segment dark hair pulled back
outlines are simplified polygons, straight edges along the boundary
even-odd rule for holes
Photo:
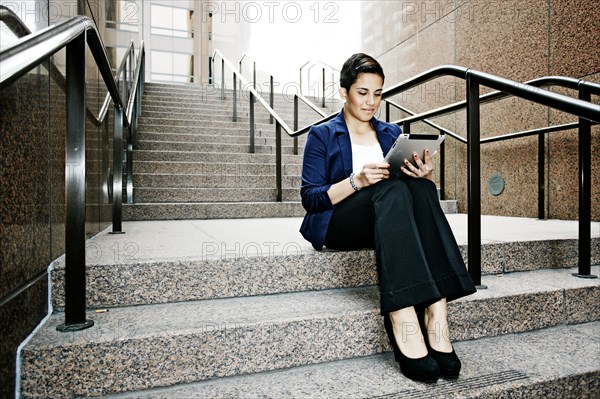
[[[381,65],[372,57],[363,53],[356,53],[346,60],[342,68],[340,75],[340,85],[347,90],[354,84],[361,73],[373,73],[379,75],[385,81],[385,76]]]

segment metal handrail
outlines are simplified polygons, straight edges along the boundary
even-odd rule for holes
[[[256,89],[256,62],[257,61],[253,60],[253,88]],[[246,51],[242,56],[239,61],[239,73],[242,74],[242,63],[245,57],[246,59],[247,55],[249,59],[250,57],[250,56]],[[240,85],[241,87],[241,82]]]
[[[451,65],[444,65],[425,72],[384,91],[382,95],[383,99],[390,97],[437,78],[445,76],[453,76],[465,80],[467,88],[467,101],[416,115],[394,122],[403,124],[404,132],[410,132],[410,124],[428,118],[445,114],[466,106],[467,110],[468,206],[468,248],[469,270],[476,284],[481,287],[481,219],[480,146],[482,142],[480,131],[480,104],[511,95],[566,112],[579,117],[580,180],[579,233],[579,276],[590,277],[590,251],[591,195],[591,124],[600,122],[600,106],[591,104],[591,93],[597,93],[597,84],[563,77],[549,77],[546,81],[561,82],[579,89],[580,93],[579,99],[541,89],[532,84],[541,84],[542,79],[537,79],[530,84],[517,82],[468,68]],[[308,132],[312,125],[291,131],[287,125],[278,121],[276,128],[276,163],[277,199],[281,202],[281,127],[291,137],[295,138]],[[482,96],[479,92],[480,83],[498,91]],[[316,124],[332,119],[337,113],[319,119]],[[269,107],[265,107],[277,121],[278,115]],[[254,120],[251,105],[251,141]],[[224,61],[221,79],[224,79]],[[518,132],[520,135],[533,133]]]
[[[299,69],[299,78],[300,88],[302,88],[302,73],[304,68],[308,65],[312,66],[319,65],[323,66],[329,69],[333,72],[338,72],[338,73],[342,72],[338,69],[328,64],[321,61],[317,61],[309,60],[307,62],[302,65]]]
[[[544,175],[543,170],[545,154],[545,144],[541,135],[547,133],[572,129],[578,127],[579,123],[572,123],[516,132],[480,139],[481,144],[531,136],[539,134],[538,147],[538,196],[538,219],[545,219],[544,196]],[[577,90],[584,88],[593,94],[600,95],[600,84],[579,79],[560,76],[548,76],[526,81],[525,84],[537,87],[557,86]],[[449,113],[465,109],[468,101],[464,100],[429,112],[435,116],[441,115],[440,112]],[[426,119],[421,119],[420,121],[451,137],[465,144],[469,143],[465,138]],[[499,91],[495,91],[479,96],[480,104],[492,102],[508,97],[509,94]],[[386,99],[386,121],[389,121],[390,105],[414,117],[413,112],[390,100]],[[445,155],[442,146],[440,160],[440,189],[443,199],[444,187],[444,166]],[[405,118],[395,123],[402,123],[410,118]],[[421,117],[426,117],[428,113],[422,113]]]
[[[313,61],[314,60],[309,60],[299,69],[302,70],[302,68],[308,64],[315,65],[319,65],[324,66],[328,68],[333,72],[341,72],[339,69],[326,63],[319,60]]]
[[[281,118],[270,106],[263,98],[253,87],[249,87],[248,90],[256,99],[261,104],[286,131],[293,132],[286,123]],[[213,60],[216,59],[217,55],[221,58],[222,62],[230,68],[233,72],[236,77],[245,85],[249,83],[243,75],[236,71],[232,64],[225,58],[219,50],[214,50],[212,58]],[[222,89],[225,89],[224,81],[222,81]],[[224,96],[221,97],[224,99]]]
[[[340,70],[332,66],[321,61],[314,61],[310,60],[305,63],[299,68],[299,90],[301,96],[303,92],[303,69],[308,65],[310,65],[308,69],[309,69],[307,77],[310,78],[310,69],[315,66],[320,65],[322,68],[322,99],[321,103],[322,107],[326,107],[326,96],[325,94],[326,88],[325,68],[328,68],[332,73],[337,72],[341,72]],[[308,84],[310,85],[310,79]]]
[[[576,89],[582,88],[588,91],[592,94],[600,95],[600,85],[593,82],[566,77],[554,76],[550,76],[536,79],[523,83],[508,81],[517,86],[521,86],[527,91],[535,92],[539,90],[544,86],[559,86],[567,88]],[[408,118],[402,119],[395,122],[402,123],[411,123],[424,118],[428,118],[440,116],[455,112],[464,109],[467,105],[467,101],[463,100],[455,103],[422,113]],[[494,91],[479,97],[480,104],[485,104],[505,98],[516,94],[500,91]],[[391,96],[396,95],[413,87],[411,86],[403,90],[397,90],[397,85],[383,92],[384,99]],[[598,112],[599,107],[588,104],[587,108],[593,113]],[[548,93],[572,100],[579,101],[570,97],[547,91],[543,91]],[[577,114],[566,110],[562,110],[566,112],[577,115]],[[596,120],[592,122],[598,123],[600,121]],[[551,107],[553,105],[543,104]],[[423,81],[421,84],[427,82]]]
[[[29,29],[20,19],[14,12],[5,6],[0,5],[0,21],[2,21],[6,24],[9,29],[19,37],[25,36],[31,33]]]
[[[92,48],[99,49],[92,52],[113,101],[117,106],[123,107],[123,103],[109,65],[102,41],[91,19],[87,17],[79,16],[70,19],[57,26],[51,26],[24,37],[0,53],[0,62],[4,65],[0,71],[0,88],[6,87],[22,76],[32,68],[42,63],[47,58],[53,55],[75,39],[84,32],[91,34],[88,40]]]
[[[8,9],[6,6],[0,5],[0,21],[5,23],[10,30],[19,38],[26,36],[32,33],[29,29],[12,10]],[[49,72],[51,76],[61,89],[64,91],[66,90],[66,81],[64,76],[58,67],[53,62],[51,58],[43,62],[43,64]],[[86,107],[86,113],[89,119],[93,122],[95,126],[101,126],[108,111],[110,103],[110,93],[107,93],[104,101],[98,116],[94,115],[93,111]]]
[[[110,100],[105,99],[101,113],[103,121],[111,99],[114,105],[113,174],[113,233],[121,233],[122,174],[123,160],[123,128],[126,127],[131,135],[136,123],[138,106],[131,106],[130,97],[127,103],[130,114],[124,114],[125,101],[121,95],[106,54],[105,47],[94,23],[89,17],[77,16],[58,25],[49,27],[21,38],[0,53],[0,89],[9,86],[37,65],[46,64],[52,72],[52,64],[47,62],[48,58],[60,50],[66,48],[66,72],[65,84],[67,113],[66,150],[65,166],[68,177],[65,182],[65,323],[56,328],[61,331],[73,331],[91,327],[94,321],[86,319],[85,248],[86,233],[85,202],[85,124],[86,106],[85,102],[86,64],[86,45],[91,51],[110,96]],[[132,92],[140,99],[143,77],[142,72],[136,75],[138,80],[133,83],[133,72],[124,79],[135,87]],[[8,27],[16,27],[18,17],[7,12],[6,8],[0,8],[1,15],[9,21]],[[143,43],[138,58],[137,69],[143,70],[144,50]],[[133,61],[133,51],[127,54],[131,65]]]
[[[426,119],[425,119],[420,122],[422,122],[444,134],[446,134],[451,137],[466,144],[468,141],[456,133],[449,130],[437,124]],[[416,113],[390,100],[385,99],[386,105],[386,116],[387,122],[390,122],[388,118],[390,113],[389,110],[389,105],[393,106],[403,112],[408,114],[413,117]]]

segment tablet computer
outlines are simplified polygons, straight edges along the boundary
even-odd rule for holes
[[[433,156],[437,151],[440,145],[445,140],[445,135],[417,134],[407,134],[403,133],[398,137],[385,157],[384,160],[390,164],[392,171],[398,171],[404,164],[405,160],[409,160],[412,164],[416,166],[413,154],[417,153],[422,161],[424,157],[423,154],[425,149],[429,149],[431,155]]]

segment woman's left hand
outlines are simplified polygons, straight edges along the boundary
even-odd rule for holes
[[[405,161],[405,165],[400,169],[409,176],[417,178],[426,178],[431,179],[431,175],[433,170],[433,164],[428,148],[424,152],[424,163],[421,159],[415,152],[414,156],[414,160],[417,165],[416,168],[412,163],[407,160]]]

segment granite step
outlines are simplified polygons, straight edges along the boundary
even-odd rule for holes
[[[140,130],[146,130],[148,126],[164,126],[175,130],[181,127],[192,127],[213,128],[234,128],[246,131],[250,130],[248,122],[234,122],[230,120],[218,120],[203,116],[203,119],[193,119],[193,117],[186,119],[178,118],[180,119],[172,118],[168,119],[164,118],[158,118],[144,117],[140,118]],[[275,125],[264,121],[261,123],[255,123],[255,129],[268,130],[275,131]]]
[[[207,125],[203,123],[174,126],[173,125],[149,124],[141,125],[139,131],[141,135],[145,132],[170,134],[170,133],[193,134],[212,134],[217,138],[221,135],[239,135],[249,137],[249,128],[241,126],[244,123],[232,122],[214,122]],[[275,137],[275,125],[265,124],[267,125],[255,125],[255,137]],[[282,128],[282,140],[292,142],[294,138],[290,137]]]
[[[305,211],[299,201],[273,202],[265,201],[261,202],[195,202],[173,203],[136,203],[123,205],[123,221],[146,221],[185,220],[196,219],[200,220],[213,219],[225,219],[240,218],[244,219],[255,218],[294,218],[304,216]],[[456,214],[458,210],[457,201],[453,200],[440,201],[446,213]]]
[[[218,96],[207,96],[203,95],[187,96],[181,96],[177,94],[164,96],[156,95],[143,95],[144,104],[153,105],[157,105],[164,104],[170,107],[178,103],[182,106],[194,108],[207,106],[208,107],[220,108],[224,107],[230,110],[233,108],[233,96],[229,95],[223,100]],[[276,111],[294,112],[294,100],[293,96],[283,96],[274,98],[273,107]],[[247,96],[237,97],[236,106],[237,110],[244,109],[249,109],[251,104]],[[305,112],[309,115],[318,115],[315,111],[305,103],[300,100],[298,104],[300,112]],[[329,108],[323,108],[320,103],[312,102],[313,106],[320,109],[327,114]],[[266,111],[265,107],[259,103],[255,101],[255,111]],[[270,101],[267,97],[266,101],[268,105]],[[176,98],[182,99],[177,102]]]
[[[161,134],[166,137],[170,134],[181,134],[190,135],[209,136],[217,138],[221,136],[232,136],[245,137],[249,143],[249,128],[240,126],[235,122],[225,122],[220,125],[213,123],[212,126],[204,126],[204,124],[200,124],[193,126],[150,125],[151,124],[142,125],[138,131],[138,139],[143,138],[146,133]],[[275,127],[272,125],[266,125],[264,126],[255,126],[255,138],[260,137],[275,137]],[[294,140],[282,131],[282,138],[283,142]],[[298,142],[304,142],[305,138],[301,137]]]
[[[188,97],[184,96],[173,95],[171,96],[143,96],[143,111],[146,105],[153,107],[162,106],[172,108],[177,104],[186,109],[207,110],[211,109],[216,110],[227,110],[231,112],[233,109],[233,98],[230,96],[225,99],[206,97],[201,95]],[[272,108],[278,112],[285,112],[293,115],[294,109],[293,98],[284,98],[274,101]],[[299,113],[312,116],[319,114],[303,102],[299,102]],[[237,111],[249,111],[250,107],[250,103],[248,99],[237,99],[236,106]],[[256,102],[254,108],[255,112],[268,112],[264,106]],[[328,113],[328,109],[315,105],[326,113]]]
[[[145,85],[144,90],[144,94],[153,97],[159,97],[164,95],[169,96],[179,96],[183,95],[200,96],[207,98],[221,101],[221,89],[220,84],[213,85],[197,85],[185,87],[181,86],[177,86],[167,87],[168,86],[158,87]],[[293,102],[294,90],[289,90],[284,92],[275,91],[274,96],[274,101],[291,103]],[[237,92],[237,96],[243,100],[248,102],[250,95],[249,90],[241,89],[238,85]],[[269,102],[270,89],[264,85],[257,88],[258,93]],[[232,98],[234,90],[230,87],[228,82],[224,92],[226,98]],[[321,104],[322,98],[320,97],[304,96],[315,104]]]
[[[233,122],[233,112],[225,110],[213,110],[203,109],[193,113],[181,113],[182,117],[188,120],[202,120],[228,122]],[[151,118],[157,120],[168,119],[174,117],[174,112],[170,112],[166,108],[163,113],[145,112],[143,118]],[[239,111],[238,109],[235,122],[243,125],[247,130],[250,119],[248,111]],[[255,124],[275,124],[270,122],[270,114],[265,113],[255,113]],[[299,118],[298,124],[299,128],[319,122],[320,117],[309,117]],[[276,111],[281,119],[292,128],[294,124],[293,119],[293,114],[287,113],[283,113]],[[152,124],[160,124],[160,122],[156,122]],[[141,123],[147,123],[143,121]]]
[[[223,120],[227,120],[231,121],[233,117],[233,110],[231,106],[222,105],[218,106],[206,105],[199,105],[192,107],[185,105],[178,107],[169,102],[169,103],[154,104],[148,103],[144,105],[143,117],[147,116],[156,118],[171,117],[173,112],[191,114],[201,116],[206,119]],[[298,120],[299,127],[305,126],[316,122],[323,118],[322,116],[313,111],[306,111],[300,110]],[[282,110],[278,107],[274,107],[277,114],[287,123],[292,127],[294,118],[293,110]],[[263,107],[255,108],[255,120],[260,121],[269,120],[270,115]],[[239,120],[248,121],[250,113],[248,107],[238,108],[236,114]]]
[[[271,188],[276,187],[276,175],[228,174],[220,172],[212,174],[196,174],[188,173],[172,174],[142,173],[136,172],[133,176],[133,184],[136,189],[143,188],[208,188],[243,188],[243,190],[257,188]],[[299,190],[301,182],[300,175],[291,176],[285,174],[282,178],[282,187],[286,189],[292,189]]]
[[[138,133],[138,141],[160,141],[183,142],[213,143],[217,142],[221,143],[236,144],[249,144],[249,136],[248,132],[240,132],[243,134],[231,134],[221,134],[214,132],[212,129],[208,132],[184,133],[165,133],[143,132]],[[275,139],[273,132],[269,135],[264,132],[258,132],[261,134],[255,136],[255,145],[268,145],[275,146]],[[282,145],[288,144],[287,141],[289,141],[293,144],[293,139],[288,137],[282,137]],[[298,146],[303,146],[306,140],[305,136],[298,140]]]
[[[171,97],[143,98],[143,116],[148,112],[163,112],[166,110],[182,111],[206,113],[215,112],[225,113],[231,117],[233,114],[233,99],[229,98],[225,100],[214,100],[202,98],[176,98],[177,96]],[[294,104],[289,100],[284,100],[274,103],[272,108],[281,116],[285,119],[293,120],[294,110]],[[311,108],[307,105],[301,102],[298,109],[300,119],[318,120],[322,118],[322,115]],[[236,107],[237,116],[245,114],[249,116],[250,108],[249,101],[238,100]],[[265,107],[256,102],[254,109],[255,115],[260,116],[268,116],[269,114]],[[326,114],[333,113],[329,109],[316,106]],[[181,106],[178,109],[176,105]]]
[[[161,187],[134,187],[133,192],[133,199],[134,203],[175,203],[179,202],[183,203],[194,202],[273,202],[277,201],[277,192],[276,188],[252,188],[241,186],[231,188],[183,188]],[[283,201],[300,201],[300,192],[298,188],[283,188],[282,193]]]
[[[227,175],[250,176],[275,175],[276,170],[276,163],[222,162],[186,162],[146,161],[134,160],[134,169],[136,174],[212,174]],[[282,176],[297,176],[301,175],[302,167],[301,163],[295,164],[288,163],[282,166]]]
[[[56,331],[56,326],[64,321],[64,314],[55,313],[22,350],[22,397],[90,396],[147,389],[208,380],[372,355],[389,351],[379,312],[379,295],[377,286],[364,287],[152,305],[114,308],[104,313],[88,312],[87,317],[95,321],[94,327],[83,331],[65,334]],[[502,277],[484,276],[483,282],[490,288],[449,304],[449,321],[453,340],[462,341],[523,332],[570,324],[595,321],[599,319],[600,288],[595,281],[571,277],[572,270],[543,270],[510,274]],[[598,340],[597,331],[587,339]],[[599,370],[597,360],[589,366]],[[497,347],[493,354],[495,359],[501,351]],[[547,350],[547,342],[538,342]],[[69,370],[69,378],[65,378],[65,370]],[[528,358],[531,363],[540,359]]]
[[[183,117],[179,119],[173,119],[146,117],[140,119],[139,131],[151,131],[151,127],[157,128],[161,131],[180,132],[182,128],[187,129],[193,128],[192,130],[206,131],[212,128],[219,129],[227,128],[240,130],[248,134],[250,127],[248,118],[240,117],[235,123],[229,117],[220,119],[204,115],[199,115],[197,119],[191,118],[183,119]],[[255,130],[266,131],[272,132],[273,138],[274,136],[276,125],[270,123],[267,117],[260,119],[255,119]],[[286,132],[282,130],[282,136],[286,136]],[[310,120],[309,124],[315,122]]]
[[[222,378],[210,381],[122,394],[106,395],[104,399],[150,399],[259,398],[288,399],[306,397],[341,399],[379,398],[436,399],[552,398],[575,399],[600,397],[598,351],[588,349],[599,346],[600,322],[552,327],[545,329],[455,343],[455,349],[462,359],[463,366],[459,380],[440,380],[434,384],[425,384],[414,382],[402,377],[391,353],[382,354],[242,376]],[[563,345],[567,336],[570,345]]]
[[[273,218],[291,218],[304,216],[305,211],[300,202],[204,202],[200,203],[139,203],[123,205],[123,221],[175,221],[195,219],[195,220],[220,219]]]
[[[202,86],[198,86],[191,88],[166,88],[157,89],[145,86],[143,96],[174,96],[178,95],[187,96],[205,96],[219,101],[223,93],[226,98],[234,95],[233,87],[229,87],[228,83],[223,91],[220,85],[210,86],[211,85]],[[296,93],[294,90],[283,91],[275,90],[273,94],[275,101],[282,99],[291,101]],[[257,86],[256,90],[258,94],[268,101],[271,95],[270,87]],[[238,86],[236,92],[237,96],[245,99],[249,99],[250,91]],[[311,101],[321,101],[321,97],[317,98],[308,96]]]
[[[218,132],[218,133],[211,129],[207,129],[207,131],[201,131],[194,133],[178,133],[156,132],[138,132],[138,141],[157,141],[180,142],[212,143],[219,142],[231,144],[249,144],[249,136],[248,132],[239,131],[240,134],[226,134],[230,132]],[[255,145],[267,145],[267,138],[262,131],[260,135],[255,135]],[[270,138],[269,143],[270,144],[275,142],[275,138]],[[232,129],[232,133],[237,130]]]
[[[126,305],[136,305],[218,298],[263,295],[290,292],[365,286],[377,284],[375,257],[373,250],[349,251],[315,251],[299,233],[302,217],[290,218],[195,220],[131,221],[123,224],[124,235],[111,235],[108,229],[89,241],[87,256],[88,306],[93,308]],[[577,234],[577,223],[557,223],[556,227],[533,220],[508,219],[502,221],[520,230],[521,234],[513,233],[510,238],[503,238],[496,218],[485,218],[483,222],[482,271],[485,276],[511,276],[513,272],[538,270],[548,268],[560,270],[577,265],[577,240],[566,237]],[[241,204],[227,216],[237,218],[241,213],[255,211],[257,217],[263,216],[260,212],[272,212],[276,209],[287,212],[294,208],[304,215],[300,204],[279,203],[262,204]],[[456,237],[463,257],[468,265],[466,239],[466,214],[447,214],[448,219]],[[60,310],[64,305],[64,265],[59,262],[53,267],[53,307]],[[199,213],[206,212],[206,218],[215,218],[214,213],[233,204],[196,204]],[[157,204],[156,206],[172,212],[168,216],[184,214],[191,204]],[[592,264],[600,264],[600,237],[595,233],[592,243]],[[147,212],[148,204],[136,205],[140,212]],[[559,273],[556,278],[573,279]],[[130,206],[124,206],[126,216]],[[557,240],[558,232],[564,236]],[[499,277],[495,281],[504,281]]]
[[[233,113],[228,111],[222,111],[205,110],[192,114],[182,114],[182,118],[190,120],[204,120],[214,122],[223,122],[238,123],[240,128],[249,129],[249,112],[237,112],[237,116],[235,122],[233,120]],[[159,122],[152,122],[149,124],[160,125],[160,120],[174,117],[173,113],[165,109],[164,113],[144,113],[145,117],[151,118]],[[265,125],[267,124],[272,125],[269,114],[255,114],[255,124]],[[301,128],[318,122],[321,118],[299,118],[298,127]],[[278,112],[279,117],[291,128],[294,126],[293,115],[282,114]],[[143,125],[147,122],[142,121]]]
[[[225,158],[231,160],[231,157],[241,154],[250,154],[250,144],[229,144],[216,141],[211,143],[168,141],[160,140],[162,141],[138,140],[138,146],[139,150],[150,150],[163,152],[170,151],[205,152],[211,152],[216,153],[221,152]],[[261,154],[270,154],[275,155],[276,151],[276,146],[267,144],[263,145],[255,143],[254,152]],[[293,145],[281,146],[282,153],[291,155],[295,152]],[[302,155],[302,149],[300,146],[297,151]]]
[[[144,94],[141,100],[145,103],[152,104],[163,102],[176,102],[193,105],[198,105],[233,106],[233,93],[226,94],[225,99],[221,99],[219,95],[209,94],[199,92],[197,93],[182,93]],[[276,111],[278,109],[292,111],[294,107],[293,97],[281,96],[276,96],[273,102],[273,107]],[[238,106],[244,106],[248,107],[249,99],[247,95],[238,96],[237,101]],[[265,109],[259,102],[255,102],[255,109]],[[262,98],[269,104],[270,100],[268,95]]]
[[[179,104],[169,101],[150,101],[144,104],[143,115],[160,115],[172,111],[177,112],[198,113],[221,115],[232,117],[233,113],[233,106],[232,102],[209,103],[204,102],[200,103],[189,103]],[[320,119],[321,115],[311,109],[307,105],[299,106],[299,118]],[[281,104],[274,104],[274,110],[283,117],[291,119],[294,114],[294,107],[290,108]],[[249,104],[239,102],[236,107],[237,115],[249,115],[250,109]],[[269,116],[268,110],[261,106],[254,106],[255,115],[265,116]],[[328,110],[322,110],[327,114]]]
[[[235,161],[242,163],[275,163],[275,154],[247,153],[237,153],[232,156],[228,156],[222,152],[194,151],[187,150],[183,151],[136,150],[134,153],[134,162],[139,161],[148,161],[181,162],[217,162],[228,163]],[[302,163],[302,155],[284,154],[282,156],[282,162],[287,165],[288,163],[297,165]]]

